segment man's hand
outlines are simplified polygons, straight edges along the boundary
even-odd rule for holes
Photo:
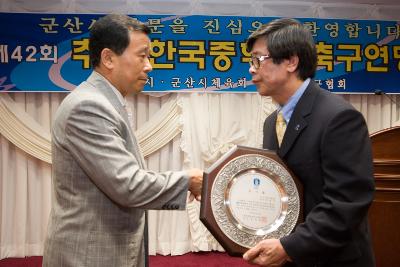
[[[267,239],[260,242],[254,247],[249,250],[243,255],[243,259],[249,262],[249,263],[267,267],[270,266],[275,266],[273,267],[282,266],[286,261],[290,261],[290,259],[283,247],[279,239]]]
[[[189,201],[191,201],[195,198],[198,200],[202,199],[201,198],[201,193],[203,177],[203,171],[199,169],[192,169],[188,171],[189,181],[189,190],[191,193],[189,197]]]

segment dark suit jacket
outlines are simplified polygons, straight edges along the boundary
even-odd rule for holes
[[[311,81],[295,108],[287,128],[280,149],[278,145],[275,131],[276,111],[265,120],[263,147],[267,149],[275,150],[302,183],[304,188],[304,222],[298,225],[293,233],[281,239],[281,243],[288,254],[297,266],[352,266],[367,267],[374,266],[374,258],[372,250],[367,217],[368,209],[373,199],[374,189],[373,164],[368,130],[363,116],[348,103],[340,97],[320,88],[315,82]]]

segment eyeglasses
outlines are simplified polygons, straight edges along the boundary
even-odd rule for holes
[[[251,59],[249,62],[250,66],[254,67],[255,69],[259,69],[262,61],[266,60],[267,59],[271,58],[271,56],[269,55],[257,56],[253,55],[252,54]]]

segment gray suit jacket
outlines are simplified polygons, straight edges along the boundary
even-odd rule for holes
[[[44,251],[43,266],[63,267],[96,266],[116,267],[131,266],[144,266],[145,255],[143,242],[145,222],[144,209],[185,209],[188,186],[188,178],[184,172],[173,172],[157,173],[146,170],[144,161],[136,139],[129,125],[127,114],[117,96],[108,83],[98,73],[93,73],[90,77],[65,98],[58,110],[53,125],[52,134],[53,186],[53,201]]]

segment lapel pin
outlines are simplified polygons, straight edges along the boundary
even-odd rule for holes
[[[300,129],[300,125],[298,124],[295,126],[295,130],[298,131]]]

